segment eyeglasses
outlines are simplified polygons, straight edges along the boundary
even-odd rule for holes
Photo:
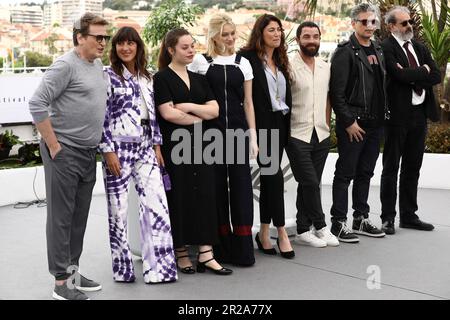
[[[406,27],[409,22],[409,25],[413,25],[414,24],[414,20],[412,19],[408,19],[410,20],[406,20],[398,23],[404,27]]]
[[[360,20],[355,20],[358,22],[362,22],[360,23],[364,26],[368,26],[369,22],[372,25],[376,25],[377,20],[375,19],[364,19]]]
[[[87,34],[85,35],[95,37],[96,42],[100,44],[104,39],[106,43],[110,40],[111,36],[107,35],[97,35]]]

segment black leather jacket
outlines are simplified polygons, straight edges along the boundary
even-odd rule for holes
[[[375,120],[378,116],[378,110],[373,110],[372,105],[373,94],[377,94],[375,75],[364,51],[353,33],[349,40],[339,44],[331,59],[330,99],[333,109],[337,117],[337,121],[346,128],[352,124],[355,120]],[[389,117],[389,109],[387,105],[386,92],[386,69],[384,56],[381,47],[377,42],[373,42],[376,54],[383,76],[383,85],[384,97],[380,100],[384,101],[385,117]],[[382,124],[383,119],[378,119]]]

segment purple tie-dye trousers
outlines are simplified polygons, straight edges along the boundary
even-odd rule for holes
[[[125,142],[115,143],[115,151],[121,162],[121,175],[117,177],[111,174],[106,167],[106,162],[103,163],[103,171],[108,207],[110,241],[112,258],[113,277],[115,281],[126,282],[131,282],[135,280],[134,267],[127,237],[128,193],[130,179],[134,180],[139,201],[139,212],[144,281],[148,283],[170,282],[177,280],[177,274],[167,201],[160,170],[156,159],[155,152],[147,138],[141,143],[133,143]],[[147,136],[148,132],[144,132],[143,137]]]

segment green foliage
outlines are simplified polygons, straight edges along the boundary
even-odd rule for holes
[[[143,31],[143,37],[145,41],[153,47],[158,46],[166,33],[172,29],[187,26],[193,26],[196,19],[197,15],[203,12],[202,8],[197,5],[188,6],[183,0],[163,0],[157,8],[151,12]]]
[[[33,143],[29,144],[27,143],[18,149],[18,155],[19,159],[22,164],[37,164],[42,163],[42,159],[40,155],[39,143]]]
[[[437,153],[450,153],[450,126],[447,122],[447,124],[431,124],[428,129],[428,134],[426,140],[426,152]]]
[[[205,8],[209,8],[213,6],[218,4],[220,9],[221,8],[225,8],[226,9],[230,7],[238,8],[243,6],[243,1],[241,0],[236,1],[234,0],[193,0],[193,4],[199,5],[200,7]]]
[[[336,126],[336,118],[334,112],[332,112],[330,122],[330,149],[332,150],[336,150],[337,146]]]
[[[135,1],[133,0],[105,0],[103,5],[104,5],[105,8],[109,8],[115,10],[131,10],[133,5]]]
[[[58,36],[58,35],[54,33],[53,33],[49,35],[49,37],[44,40],[44,42],[49,48],[49,53],[52,54],[52,55],[57,53],[57,49],[55,45],[56,40],[57,42]]]
[[[301,16],[304,18],[305,17],[309,16],[311,17],[315,15],[316,10],[318,7],[318,1],[316,0],[307,0],[305,1],[304,2],[305,10]],[[301,1],[300,0],[294,0],[296,4],[297,3]]]
[[[440,32],[439,28],[438,21],[433,21],[432,17],[424,13],[422,16],[422,36],[427,43],[430,49],[432,55],[438,66],[442,66],[446,64],[450,57],[450,18],[446,23],[446,28]]]
[[[447,64],[450,58],[450,14],[442,18],[446,20],[434,19],[433,15],[429,15],[424,12],[422,14],[422,31],[421,35],[430,49],[432,55],[441,73],[441,77],[442,83],[434,88],[437,96],[437,103],[443,108],[441,116],[443,122],[447,122],[449,114],[444,112],[450,110],[450,101],[446,98],[445,73],[446,75]],[[445,6],[445,8],[449,8]]]
[[[112,41],[109,41],[103,53],[103,55],[101,59],[103,64],[103,65],[107,66],[110,65],[109,52],[110,54],[112,43],[111,45]],[[107,31],[107,35],[111,35],[111,39],[116,32],[117,32],[117,28],[112,26],[111,23],[108,27]]]
[[[28,51],[26,52],[25,52],[27,67],[44,67],[49,66],[51,65],[53,60],[51,56],[44,55],[36,52]]]
[[[0,133],[0,150],[3,149],[9,149],[15,145],[19,144],[23,144],[22,143],[19,139],[18,136],[14,135],[12,130],[7,130],[3,133]]]

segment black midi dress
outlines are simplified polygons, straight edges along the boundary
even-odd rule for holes
[[[195,148],[204,149],[206,143],[194,143],[194,138],[198,141],[200,137],[194,135],[194,125],[178,125],[165,120],[158,114],[158,120],[163,138],[161,149],[164,159],[166,168],[171,180],[171,190],[167,191],[167,195],[173,238],[175,249],[187,245],[215,245],[218,241],[218,230],[216,196],[214,185],[215,181],[214,165],[205,164],[202,159],[200,164],[194,163],[194,154],[199,151]],[[158,106],[171,101],[175,104],[184,103],[204,104],[208,101],[215,100],[214,96],[205,77],[188,71],[190,83],[190,89],[185,83],[173,70],[168,67],[155,74],[154,79],[154,85],[155,105]],[[191,153],[189,163],[175,164],[172,155],[172,149],[180,143],[186,143],[183,138],[178,141],[171,141],[172,134],[176,129],[178,133],[184,130],[184,137],[190,137],[188,145]],[[201,133],[208,129],[211,124],[207,121],[202,121]],[[185,155],[183,151],[174,153]]]

